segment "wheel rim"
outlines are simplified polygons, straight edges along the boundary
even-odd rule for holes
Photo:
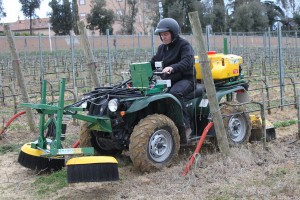
[[[235,115],[231,117],[228,122],[228,127],[229,135],[230,139],[236,143],[239,143],[243,141],[246,135],[246,131],[247,131],[245,119],[242,115]]]
[[[163,162],[167,160],[171,154],[173,147],[173,142],[171,134],[168,131],[164,130],[158,130],[152,135],[149,141],[148,147],[148,151],[151,159],[156,162]]]

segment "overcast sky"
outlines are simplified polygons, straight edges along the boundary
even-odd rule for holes
[[[4,10],[6,13],[7,17],[2,19],[1,18],[1,22],[6,23],[12,22],[16,22],[18,19],[18,15],[22,21],[22,19],[25,19],[22,13],[21,9],[21,5],[19,2],[19,0],[2,0],[3,4]],[[47,12],[50,12],[51,10],[51,9],[48,5],[48,4],[50,0],[42,0],[41,3],[40,9],[37,9],[36,11],[37,15],[41,18],[43,18],[47,17]]]
[[[7,15],[7,17],[2,19],[1,20],[0,22],[6,23],[11,22],[16,22],[18,19],[18,15],[22,21],[22,19],[25,19],[21,11],[21,5],[19,2],[19,0],[2,0],[4,9]],[[51,9],[48,5],[48,2],[49,4],[50,0],[41,0],[41,4],[40,9],[35,10],[37,11],[37,15],[41,18],[43,18],[47,17],[47,13],[51,11]],[[228,0],[224,0],[225,4],[229,1]],[[272,0],[270,1],[274,1],[276,0]]]

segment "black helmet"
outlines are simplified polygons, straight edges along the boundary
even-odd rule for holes
[[[176,20],[175,20],[172,18],[165,18],[161,20],[158,24],[155,30],[156,35],[157,34],[160,34],[162,32],[167,32],[167,31],[171,32],[172,36],[172,40],[173,39],[179,35],[179,29],[180,31],[179,25]]]

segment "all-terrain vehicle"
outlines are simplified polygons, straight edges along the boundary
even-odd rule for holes
[[[143,172],[161,168],[170,165],[177,156],[181,144],[185,144],[187,140],[184,127],[183,116],[180,102],[172,94],[168,93],[168,88],[171,84],[166,80],[161,80],[159,76],[160,72],[153,71],[149,62],[142,63],[134,63],[130,65],[130,69],[131,79],[111,87],[100,87],[89,93],[85,94],[85,98],[76,104],[86,104],[89,116],[97,116],[98,123],[93,123],[85,122],[81,125],[80,142],[81,147],[85,147],[92,146],[101,155],[114,155],[120,153],[124,150],[129,150],[130,157],[135,168]],[[244,80],[241,67],[243,61],[241,57],[236,55],[230,55],[218,54],[214,52],[209,52],[210,65],[215,83],[217,99],[220,103],[221,111],[229,142],[232,145],[242,144],[248,142],[251,132],[251,122],[249,116],[244,106],[236,104],[238,102],[244,102],[248,101],[248,96],[247,92],[248,86],[247,82]],[[197,85],[195,90],[187,96],[189,100],[185,103],[192,120],[192,127],[194,135],[196,139],[201,135],[203,130],[211,119],[209,104],[202,78],[199,61],[197,56],[195,56],[195,64],[197,81]],[[213,129],[208,132],[208,137],[215,137],[215,132]],[[234,101],[235,105],[231,106],[222,102]]]

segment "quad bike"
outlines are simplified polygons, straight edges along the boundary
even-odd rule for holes
[[[69,159],[67,163],[68,182],[80,182],[97,181],[118,180],[117,162],[112,156],[118,154],[127,149],[134,166],[139,171],[145,172],[170,166],[176,157],[181,146],[187,143],[181,105],[177,98],[168,92],[170,81],[161,79],[159,70],[153,71],[149,62],[135,63],[130,65],[130,79],[119,84],[109,87],[100,87],[84,95],[83,99],[71,105],[64,106],[65,79],[60,80],[60,93],[57,107],[46,102],[46,82],[44,81],[42,87],[41,104],[32,104],[24,103],[20,106],[30,107],[37,110],[40,115],[40,133],[38,140],[24,145],[21,150],[18,161],[22,165],[31,169],[47,169],[60,170],[64,165],[65,155],[79,155],[83,157]],[[224,126],[226,130],[229,144],[236,145],[247,143],[251,134],[251,119],[244,106],[236,103],[247,102],[249,98],[247,93],[248,85],[241,72],[242,59],[240,56],[219,54],[209,52],[210,65],[216,89],[216,96],[220,105]],[[193,140],[198,140],[204,129],[211,119],[211,114],[209,108],[209,103],[202,78],[198,57],[195,55],[195,63],[197,83],[195,90],[187,96],[186,106],[192,120]],[[80,148],[62,148],[61,137],[66,128],[62,123],[63,115],[69,115],[76,119],[82,120],[80,135]],[[212,128],[208,133],[207,137],[215,137],[215,132]],[[49,127],[55,134],[44,134]],[[234,102],[231,107],[227,102]],[[83,115],[81,111],[88,111]],[[97,171],[97,173],[90,173],[90,171]],[[102,156],[90,156],[96,154]],[[46,116],[51,116],[46,120]],[[47,135],[51,135],[50,139]]]
[[[171,94],[167,92],[170,84],[167,80],[159,80],[160,73],[152,70],[150,63],[146,62],[144,63],[134,63],[130,65],[131,79],[113,87],[101,87],[87,94],[86,99],[82,101],[87,104],[88,115],[100,117],[103,117],[102,124],[92,125],[86,122],[82,125],[80,137],[82,147],[92,146],[101,155],[115,155],[125,150],[129,150],[129,154],[135,168],[143,172],[161,168],[170,165],[177,156],[181,144],[186,144],[187,140],[185,130],[182,111],[180,102]],[[234,55],[217,54],[214,52],[209,52],[210,65],[215,83],[217,99],[220,103],[221,110],[229,144],[236,145],[247,143],[251,134],[251,122],[250,117],[245,108],[245,106],[236,104],[245,102],[249,100],[247,92],[248,85],[243,78],[241,71],[242,57]],[[209,108],[209,103],[206,94],[204,85],[201,81],[202,77],[198,57],[195,56],[196,62],[195,67],[196,69],[197,85],[195,90],[187,96],[186,106],[192,120],[193,138],[195,140],[199,139],[205,127],[211,119]],[[216,136],[214,129],[209,131],[207,138]],[[230,106],[226,102],[232,101],[236,105]]]

